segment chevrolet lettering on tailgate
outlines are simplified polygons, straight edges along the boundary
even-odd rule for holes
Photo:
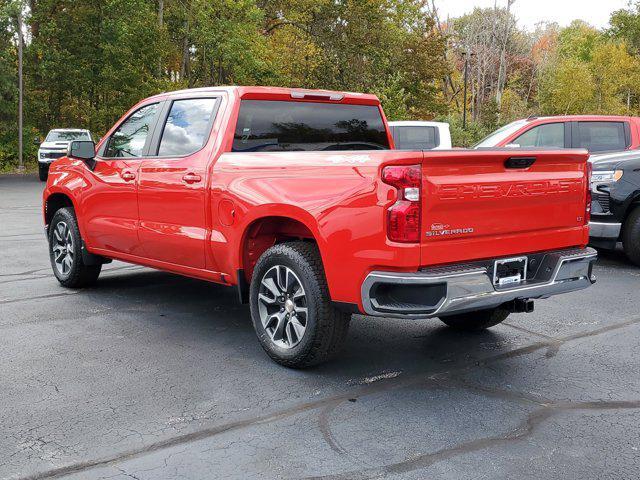
[[[582,188],[582,182],[579,180],[552,180],[550,181],[539,181],[495,184],[491,183],[486,183],[459,185],[442,185],[438,187],[437,194],[439,199],[444,200],[483,198],[524,197],[563,194],[569,194],[578,191]]]

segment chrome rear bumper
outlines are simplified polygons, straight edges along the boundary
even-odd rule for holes
[[[544,252],[528,256],[531,269],[525,281],[513,286],[499,287],[492,283],[494,260],[422,270],[414,273],[405,273],[374,271],[367,276],[361,288],[362,302],[365,311],[368,315],[404,318],[429,318],[491,308],[519,299],[536,299],[587,288],[596,281],[591,272],[593,264],[597,258],[597,252],[591,248]]]
[[[619,238],[621,230],[622,225],[618,222],[601,222],[592,220],[589,224],[589,233],[590,237],[595,238],[613,239],[616,240]]]

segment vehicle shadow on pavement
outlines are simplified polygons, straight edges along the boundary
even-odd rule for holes
[[[629,260],[625,254],[622,248],[622,244],[618,242],[616,249],[612,250],[604,249],[597,249],[598,253],[598,259],[597,264],[604,265],[614,266],[618,266],[628,268],[633,265]]]
[[[511,348],[520,340],[525,341],[526,335],[500,327],[495,330],[468,333],[456,331],[442,325],[438,319],[420,320],[402,320],[354,315],[351,321],[350,332],[343,350],[332,361],[314,368],[300,371],[288,370],[273,363],[263,352],[254,334],[248,305],[241,305],[237,299],[237,291],[232,288],[158,271],[143,270],[105,272],[95,286],[80,292],[98,303],[107,302],[116,305],[117,310],[134,312],[141,320],[165,331],[165,335],[175,335],[178,339],[186,335],[199,337],[214,350],[221,346],[236,346],[252,357],[251,361],[266,363],[265,368],[287,371],[296,376],[315,376],[344,378],[353,383],[372,381],[370,377],[418,373],[428,375],[456,362],[477,358]]]

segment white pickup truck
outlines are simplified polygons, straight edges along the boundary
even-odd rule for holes
[[[450,129],[448,123],[428,121],[390,121],[389,126],[394,140],[395,148],[399,150],[447,150],[452,148]]]
[[[67,155],[69,145],[71,141],[94,141],[89,130],[83,129],[52,129],[47,135],[43,142],[39,145],[38,155],[39,177],[41,181],[47,181],[49,166],[54,160]]]

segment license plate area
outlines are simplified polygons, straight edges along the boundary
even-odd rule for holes
[[[497,260],[494,262],[493,277],[493,284],[497,287],[512,287],[520,284],[526,279],[527,273],[527,268],[528,260],[526,256],[519,257]]]

